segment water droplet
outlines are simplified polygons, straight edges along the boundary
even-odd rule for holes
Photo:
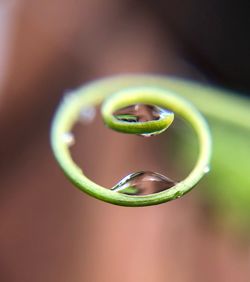
[[[145,122],[160,119],[161,113],[164,110],[160,108],[155,106],[142,104],[137,104],[129,106],[128,106],[118,110],[114,113],[114,116],[119,120],[129,122]]]
[[[206,166],[203,171],[204,173],[208,173],[210,171],[210,167],[208,166]]]
[[[69,132],[65,133],[62,135],[62,141],[69,146],[71,146],[75,144],[75,139],[73,134]]]
[[[130,174],[124,178],[115,186],[111,189],[111,190],[125,194],[132,195],[146,195],[150,194],[157,193],[170,188],[177,184],[178,183],[165,176],[158,173],[147,171],[140,171],[142,172],[138,172]]]
[[[175,198],[179,198],[184,194],[182,193],[179,191],[178,190],[175,194]]]
[[[154,105],[138,104],[134,104],[136,105],[131,105],[118,110],[114,113],[115,118],[121,121],[133,123],[140,122],[147,122],[151,121],[158,120],[168,115],[172,114],[172,112]],[[139,134],[141,136],[145,137],[149,137],[157,135],[163,132],[166,128],[162,129],[164,130],[159,130],[154,132]]]
[[[95,107],[93,107],[89,106],[91,107],[86,107],[81,110],[80,115],[80,121],[81,121],[85,123],[91,123],[94,119],[96,115],[96,111]]]

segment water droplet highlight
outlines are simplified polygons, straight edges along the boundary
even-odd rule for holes
[[[138,172],[130,174],[124,178],[115,186],[110,190],[117,192],[118,192],[129,195],[146,195],[160,192],[170,188],[176,185],[178,183],[165,176],[158,173],[147,171],[140,171],[142,172]]]
[[[94,119],[96,115],[96,111],[95,107],[87,107],[83,108],[80,112],[80,121],[84,123],[91,123]]]
[[[210,167],[208,166],[206,166],[203,171],[205,174],[209,172],[210,171]]]
[[[73,146],[75,143],[75,138],[73,134],[69,132],[65,133],[62,135],[62,140],[65,144],[69,146]]]

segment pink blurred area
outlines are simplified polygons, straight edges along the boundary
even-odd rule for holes
[[[74,88],[87,81],[112,74],[140,72],[147,73],[161,73],[202,80],[204,76],[182,59],[182,49],[170,32],[163,31],[154,13],[145,6],[140,7],[134,1],[110,0],[76,1],[54,0],[46,1],[18,0],[8,0],[0,2],[0,188],[0,282],[64,282],[73,281],[104,282],[108,281],[179,282],[209,281],[220,282],[249,281],[249,248],[242,250],[234,237],[210,223],[209,217],[204,211],[195,192],[180,200],[156,207],[138,208],[128,208],[113,206],[91,198],[72,187],[58,167],[52,155],[49,142],[50,123],[55,109],[65,90]],[[89,176],[102,185],[111,186],[128,172],[148,164],[149,168],[158,171],[165,170],[165,164],[153,141],[147,142],[121,135],[114,136],[98,120],[94,125],[78,132],[79,139],[76,153],[84,164]]]

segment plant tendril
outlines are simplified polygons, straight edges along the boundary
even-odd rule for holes
[[[58,108],[53,120],[51,132],[51,143],[54,154],[60,166],[65,174],[76,187],[88,194],[96,198],[113,204],[125,206],[144,206],[155,205],[179,198],[191,190],[208,171],[211,153],[211,139],[209,129],[206,121],[196,108],[186,98],[179,95],[170,87],[173,82],[165,78],[161,78],[156,76],[135,76],[120,76],[96,81],[82,87],[67,95]],[[69,146],[62,140],[62,136],[70,132],[75,123],[79,118],[80,112],[86,108],[93,107],[103,102],[102,109],[102,115],[106,125],[115,130],[122,132],[133,134],[142,134],[161,133],[169,127],[173,120],[175,114],[181,117],[189,123],[196,133],[198,139],[199,149],[199,154],[198,159],[193,169],[185,179],[177,183],[172,187],[166,190],[153,194],[140,196],[128,195],[113,191],[97,184],[86,177],[82,171],[75,163],[70,155]],[[141,103],[165,108],[171,111],[164,115],[159,119],[145,122],[128,122],[118,119],[113,115],[115,111],[124,107],[138,103]],[[175,81],[176,86],[179,81]]]

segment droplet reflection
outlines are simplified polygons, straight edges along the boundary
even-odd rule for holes
[[[143,172],[138,172],[130,174],[124,178],[114,187],[111,190],[125,194],[130,195],[146,195],[160,192],[170,188],[177,184],[178,183],[165,176],[158,173],[147,171],[141,171]]]

